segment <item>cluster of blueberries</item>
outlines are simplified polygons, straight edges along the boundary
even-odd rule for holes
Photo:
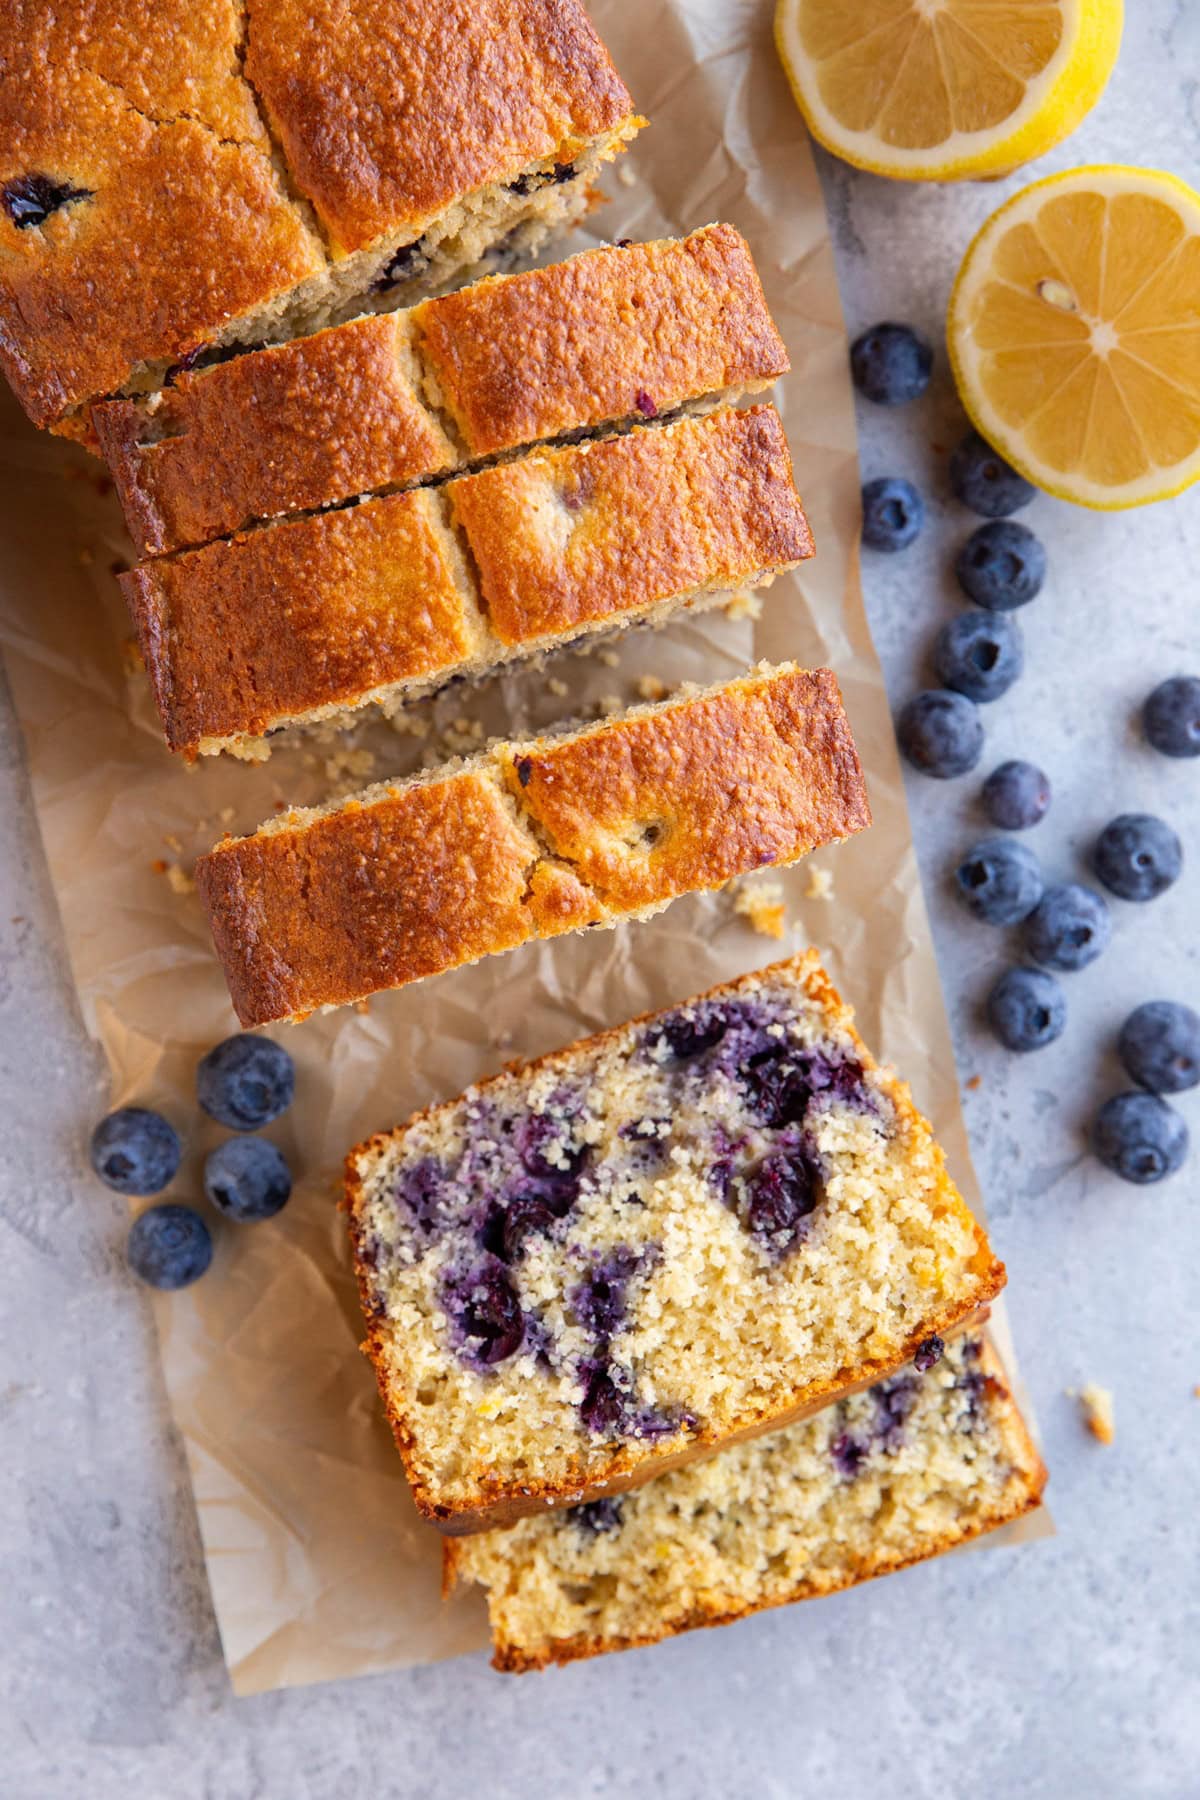
[[[942,687],[918,693],[900,710],[896,728],[901,751],[913,767],[934,778],[950,779],[975,769],[985,746],[979,704],[1000,698],[1020,675],[1024,658],[1022,636],[1011,614],[1037,597],[1046,577],[1046,554],[1037,536],[1009,516],[1033,500],[1035,489],[972,430],[950,459],[950,484],[959,501],[988,520],[969,537],[955,561],[958,582],[975,607],[944,626],[935,644],[934,667]],[[1046,886],[1037,857],[1023,844],[998,835],[975,845],[955,871],[956,891],[973,916],[996,926],[1020,925],[1029,964],[1010,969],[997,982],[986,1003],[989,1023],[1002,1044],[1016,1052],[1034,1051],[1056,1040],[1066,1025],[1066,998],[1055,972],[1080,970],[1101,954],[1112,936],[1108,903],[1098,891],[1076,882]],[[1156,1000],[1136,1009],[1122,1028],[1117,1051],[1139,1090],[1108,1099],[1093,1122],[1092,1146],[1104,1165],[1138,1184],[1160,1180],[1181,1167],[1189,1144],[1186,1124],[1160,1097],[1200,1084],[1200,1016],[1183,1004]],[[1184,859],[1180,839],[1167,823],[1146,813],[1114,817],[1093,846],[1092,867],[1103,887],[1125,901],[1153,900],[1179,877]],[[851,347],[852,372],[860,392],[878,404],[896,406],[917,398],[928,386],[933,364],[932,346],[909,327],[886,322],[867,331]],[[1176,676],[1160,684],[1146,700],[1141,718],[1146,739],[1158,752],[1173,758],[1200,756],[1200,677]],[[1029,762],[1009,761],[994,770],[983,785],[982,804],[992,825],[1008,833],[1030,829],[1046,815],[1052,794],[1046,774]],[[864,543],[891,553],[913,542],[924,524],[924,502],[909,482],[885,477],[863,487]]]
[[[266,1138],[249,1135],[283,1114],[294,1098],[295,1070],[290,1053],[269,1039],[242,1033],[222,1041],[198,1063],[196,1083],[198,1104],[215,1121],[242,1135],[222,1141],[205,1159],[203,1178],[204,1196],[224,1217],[239,1223],[257,1222],[276,1215],[291,1196],[293,1178],[283,1153]],[[178,1172],[183,1151],[179,1135],[163,1114],[141,1107],[123,1107],[107,1115],[91,1134],[90,1157],[94,1170],[108,1186],[126,1195],[142,1197],[162,1193]],[[136,1275],[155,1288],[170,1290],[186,1287],[206,1272],[214,1250],[208,1223],[193,1207],[167,1201],[145,1210],[133,1223],[127,1241],[128,1262]]]

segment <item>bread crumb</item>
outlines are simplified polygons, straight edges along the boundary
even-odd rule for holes
[[[402,736],[407,735],[422,739],[427,738],[431,729],[428,721],[400,710],[388,717],[388,723],[393,731]]]
[[[85,567],[91,566],[94,562],[94,554],[90,548],[84,547],[78,551],[78,560],[81,565]]]
[[[1083,1410],[1084,1421],[1092,1435],[1104,1445],[1111,1445],[1115,1439],[1115,1420],[1113,1395],[1110,1391],[1095,1384],[1088,1383],[1078,1396]]]
[[[161,858],[156,858],[151,861],[150,866],[152,872],[161,875],[166,874],[168,867],[167,862]]]
[[[967,1090],[973,1092],[979,1089],[982,1083],[982,1076],[977,1073],[969,1078],[964,1084]]]
[[[731,619],[756,621],[760,618],[762,610],[762,600],[760,596],[746,590],[738,590],[733,593],[725,604],[723,609],[725,616]]]
[[[169,849],[175,852],[177,855],[182,853],[183,845],[179,837],[173,833],[166,833],[163,840]]]
[[[218,814],[218,819],[221,824],[226,826],[232,822],[235,816],[235,808],[232,806],[228,806],[221,809]]]
[[[753,929],[761,935],[782,940],[786,929],[786,909],[782,884],[776,880],[743,880],[738,883],[734,891],[733,901],[735,913],[746,918]]]
[[[329,782],[335,783],[349,776],[357,781],[373,773],[376,758],[373,752],[364,748],[345,748],[335,752],[324,761],[324,775]]]
[[[623,703],[619,696],[609,694],[601,696],[596,703],[596,711],[599,717],[608,717],[620,713],[623,709]]]
[[[196,883],[192,876],[179,864],[169,864],[166,870],[168,884],[174,893],[181,896],[190,894],[196,891]]]
[[[559,677],[550,677],[547,681],[547,692],[554,697],[565,697],[569,691],[567,684]]]
[[[238,760],[249,763],[265,763],[269,761],[272,753],[272,747],[269,741],[263,738],[246,738],[229,745],[229,753]],[[191,767],[198,766],[192,763]]]
[[[833,901],[834,895],[833,872],[810,863],[808,867],[808,877],[804,897],[811,900]]]
[[[613,649],[602,648],[597,651],[597,659],[604,667],[615,668],[619,666],[619,656]]]
[[[144,672],[145,666],[137,641],[133,638],[127,638],[122,641],[121,648],[122,663],[127,673],[134,674]]]
[[[616,178],[623,187],[630,188],[636,186],[638,178],[635,169],[627,163],[621,163],[616,170]]]
[[[657,701],[663,699],[670,691],[668,685],[657,676],[652,674],[645,674],[639,678],[636,684],[636,691],[640,698],[646,701]]]

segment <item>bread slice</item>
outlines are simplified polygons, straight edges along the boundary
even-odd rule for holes
[[[252,9],[231,0],[136,0],[100,8],[35,1],[0,12],[0,364],[35,422],[79,428],[78,410],[95,397],[156,385],[171,365],[216,347],[272,341],[446,284],[484,266],[491,251],[524,253],[585,209],[598,168],[632,137],[642,122],[578,0],[406,0],[401,23],[393,0],[257,0]]]
[[[947,1174],[942,1154],[902,1084],[875,1064],[813,951],[494,1078],[362,1145],[348,1157],[346,1197],[371,1359],[419,1509],[454,1535],[632,1487],[672,1466],[812,1413],[847,1391],[874,1383],[977,1313],[1003,1285],[1004,1272]]]
[[[418,489],[264,528],[146,564],[121,578],[170,748],[188,755],[245,750],[248,743],[284,726],[311,723],[377,703],[390,710],[459,678],[479,680],[511,664],[638,621],[661,622],[679,608],[711,606],[734,586],[763,584],[812,553],[812,539],[794,484],[785,435],[772,407],[683,419],[668,427],[547,451],[459,478],[438,489]]]
[[[156,555],[209,541],[264,519],[327,507],[367,494],[402,488],[539,442],[628,423],[761,390],[790,367],[747,246],[734,227],[715,224],[680,240],[602,247],[548,268],[491,278],[461,292],[399,312],[363,317],[306,338],[177,375],[170,386],[143,398],[110,400],[93,407],[92,420],[140,556]]]
[[[867,827],[870,817],[857,755],[832,672],[762,665],[745,677],[559,735],[494,745],[480,757],[403,782],[379,784],[346,801],[282,814],[249,837],[225,840],[197,864],[196,877],[237,1013],[245,1026],[301,1017],[319,1008],[347,1004],[539,938],[655,912],[680,895],[714,887],[767,864],[785,864]]]
[[[1039,1505],[1046,1475],[990,1343],[976,1334],[958,1339],[935,1367],[920,1373],[914,1367],[805,1421],[663,1476],[630,1494],[559,1511],[444,1546],[447,1586],[460,1577],[486,1587],[496,1668],[517,1673],[654,1642],[697,1627],[724,1624],[766,1608],[831,1593],[942,1553],[1015,1519]]]

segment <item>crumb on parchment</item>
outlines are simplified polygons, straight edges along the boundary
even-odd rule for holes
[[[598,716],[609,717],[623,711],[623,703],[620,696],[609,694],[600,696],[594,705]]]
[[[666,697],[670,690],[667,684],[659,677],[653,674],[643,674],[636,683],[636,692],[643,701],[658,701]]]
[[[334,751],[324,762],[324,775],[329,782],[335,783],[348,776],[358,781],[372,773],[375,766],[375,754],[366,748],[344,748]]]
[[[735,620],[758,620],[761,615],[763,602],[760,595],[746,590],[736,590],[730,597],[723,608],[726,617]]]
[[[753,930],[761,935],[782,940],[786,929],[786,909],[782,884],[776,880],[742,880],[736,886],[733,893],[734,912],[747,919]]]
[[[833,901],[834,896],[833,876],[831,871],[809,862],[807,873],[808,877],[804,897],[811,900]]]
[[[548,678],[546,685],[548,694],[556,698],[565,697],[569,691],[567,683],[560,678],[552,676]]]
[[[1111,1445],[1115,1440],[1115,1417],[1114,1400],[1111,1391],[1090,1382],[1081,1391],[1067,1390],[1069,1396],[1079,1400],[1085,1425],[1095,1438],[1104,1445]]]

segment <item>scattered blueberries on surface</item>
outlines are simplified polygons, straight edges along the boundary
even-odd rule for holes
[[[176,1290],[191,1284],[206,1272],[212,1259],[212,1241],[206,1222],[190,1207],[173,1203],[155,1205],[140,1215],[130,1229],[127,1240],[127,1259],[134,1274],[149,1285],[162,1290]]]
[[[944,625],[937,637],[934,654],[935,673],[942,684],[959,692],[978,703],[991,702],[1001,697],[1020,676],[1024,665],[1023,638],[1017,623],[1003,615],[974,610],[957,616]]]
[[[1047,564],[1045,550],[1036,535],[1022,524],[1005,519],[997,519],[977,528],[962,547],[956,560],[955,571],[962,590],[973,603],[992,611],[1007,612],[1026,605],[1035,598],[1043,586]]]
[[[925,507],[920,495],[912,484],[900,478],[879,478],[866,483],[862,489],[863,541],[870,548],[886,552],[897,552],[911,544],[919,534],[924,523]]]
[[[1060,1036],[1066,1024],[1066,1000],[1062,987],[1055,977],[1042,969],[1017,967],[1007,971],[992,988],[987,1001],[988,1019],[994,1033],[1007,1049],[1021,1054],[1046,1047]]]
[[[924,690],[910,699],[901,710],[897,722],[897,736],[902,753],[915,768],[936,779],[949,779],[966,773],[976,766],[982,753],[984,738],[983,727],[975,704],[963,694],[945,690]]]
[[[999,519],[1018,511],[1030,503],[1037,492],[1034,486],[1012,468],[976,430],[970,430],[950,458],[950,483],[955,496],[971,510],[989,519]]]
[[[1131,1078],[1142,1087],[1156,1094],[1181,1092],[1200,1084],[1200,1015],[1182,1003],[1167,1001],[1151,1001],[1140,1006],[1127,1018],[1121,1030],[1117,1046],[1120,1059]]]
[[[1033,764],[1020,760],[1010,760],[999,765],[985,781],[982,792],[983,807],[991,823],[1001,829],[1015,831],[1030,829],[1044,817],[1049,807],[1051,796],[1050,784],[1046,775]]]
[[[1124,900],[1142,902],[1155,898],[1173,884],[1182,870],[1183,858],[1182,846],[1176,833],[1163,821],[1149,814],[1123,814],[1111,821],[1100,834],[1093,851],[1093,865],[1099,878],[1110,891]]]
[[[108,1186],[126,1195],[150,1196],[164,1189],[177,1173],[182,1153],[179,1137],[168,1121],[159,1113],[139,1107],[125,1107],[110,1113],[94,1129],[90,1145],[90,1157],[93,1169]]]
[[[261,1137],[230,1138],[218,1146],[207,1156],[204,1167],[204,1191],[210,1202],[227,1217],[238,1222],[254,1222],[274,1216],[286,1203],[292,1191],[292,1178],[286,1159],[275,1145]]]
[[[1086,966],[1101,954],[1111,938],[1111,918],[1106,903],[1099,894],[1083,885],[1073,883],[1052,886],[1046,889],[1040,902],[1025,922],[1025,938],[1027,949],[1037,963],[1057,970],[1076,971]]]
[[[987,923],[1001,926],[1014,924],[1027,917],[1038,904],[1044,889],[1042,872],[1037,857],[1024,844],[1003,838],[993,838],[981,842],[970,851],[955,871],[955,885],[960,898],[973,915]]]
[[[1176,676],[1166,680],[1156,687],[1145,702],[1142,716],[1144,733],[1151,746],[1162,754],[1174,758],[1200,757],[1200,676]]]
[[[1111,1097],[1101,1108],[1092,1126],[1092,1146],[1101,1163],[1125,1180],[1140,1185],[1154,1183],[1177,1171],[1185,1161],[1188,1145],[1188,1130],[1182,1117],[1155,1095],[1142,1092],[1130,1092]]]
[[[869,329],[855,340],[850,351],[852,374],[856,385],[867,398],[880,405],[892,406],[907,403],[919,397],[928,388],[933,362],[933,348],[922,335],[902,324],[883,322]]]
[[[288,1051],[270,1039],[245,1032],[224,1040],[207,1053],[197,1067],[197,1096],[202,1109],[221,1124],[238,1131],[254,1131],[278,1117],[293,1102],[295,1081],[294,1063]]]

